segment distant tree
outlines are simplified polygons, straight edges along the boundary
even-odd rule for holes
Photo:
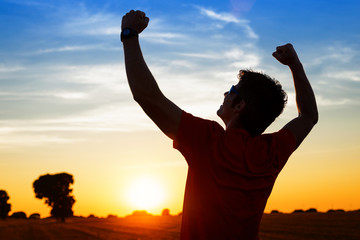
[[[345,210],[341,209],[331,209],[326,212],[328,213],[334,213],[345,212]],[[358,211],[360,211],[359,209]]]
[[[300,209],[297,209],[292,212],[294,213],[304,213],[304,210]]]
[[[4,190],[0,190],[0,219],[6,219],[7,216],[8,218],[8,214],[11,210],[11,204],[8,203],[9,197],[6,191]]]
[[[30,215],[29,218],[30,219],[40,219],[40,214],[38,213],[34,213]]]
[[[146,211],[144,210],[135,210],[137,211],[133,211],[132,215],[129,216],[153,216]]]
[[[307,210],[304,212],[311,213],[317,213],[318,212],[317,209],[313,208],[311,208]]]
[[[163,209],[162,212],[162,214],[160,215],[165,216],[169,216],[170,214],[170,210],[166,208],[167,209]]]
[[[272,209],[271,214],[277,214],[282,213],[277,210],[273,210]]]
[[[10,218],[21,219],[26,219],[27,217],[25,212],[20,211],[18,212],[14,212],[10,217]]]
[[[73,189],[70,189],[70,185],[74,183],[73,176],[67,173],[60,173],[52,175],[48,174],[40,176],[37,180],[34,181],[33,186],[36,197],[37,198],[41,199],[45,198],[45,203],[52,208],[51,212],[51,216],[59,219],[63,222],[65,222],[65,218],[73,216],[72,206],[75,202],[74,198],[71,194]]]

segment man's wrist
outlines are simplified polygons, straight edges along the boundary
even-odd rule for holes
[[[302,63],[300,61],[296,61],[294,62],[293,62],[289,64],[288,65],[290,69],[294,70],[303,68]]]
[[[122,42],[126,39],[134,38],[134,37],[138,38],[138,32],[135,30],[131,28],[125,28],[121,30],[120,38]]]

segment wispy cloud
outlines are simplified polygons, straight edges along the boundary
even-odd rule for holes
[[[143,39],[147,41],[152,42],[159,44],[183,44],[182,40],[187,38],[186,37],[184,34],[168,32],[156,32],[149,30],[151,31],[142,33],[142,35]]]
[[[9,73],[14,72],[21,71],[25,69],[25,67],[16,65],[10,65],[0,64],[0,73]]]
[[[63,91],[59,92],[44,92],[46,91],[38,92],[25,92],[14,91],[10,92],[0,92],[0,98],[6,98],[15,100],[26,99],[46,98],[57,97],[55,98],[68,99],[85,99],[89,97],[90,96],[86,93],[82,92],[67,92]]]
[[[320,65],[331,62],[334,62],[338,64],[344,64],[351,62],[354,57],[358,54],[357,51],[349,47],[340,45],[341,44],[334,44],[336,45],[326,47],[324,50],[320,50],[316,52],[319,56],[313,58],[311,62],[309,63],[312,65]]]
[[[70,45],[66,45],[68,46],[64,46],[55,48],[51,48],[41,49],[34,52],[33,54],[42,54],[58,52],[65,52],[82,51],[87,51],[89,50],[98,49],[102,47],[99,45],[76,45],[72,46]]]
[[[80,92],[61,92],[59,93],[55,93],[54,96],[64,99],[85,99],[89,97],[90,96],[86,93]]]
[[[92,12],[87,9],[85,5],[81,5],[76,11],[71,11],[71,13],[66,13],[66,15],[69,15],[67,19],[64,19],[65,22],[63,23],[61,31],[63,34],[70,35],[90,35],[94,36],[111,35],[119,35],[120,31],[120,21],[119,16],[112,14],[108,12]]]
[[[316,95],[317,104],[320,106],[326,107],[330,106],[331,107],[347,105],[352,104],[359,104],[347,98],[339,99],[332,99],[324,97],[320,95],[318,95],[317,97]]]
[[[40,7],[52,7],[54,6],[46,2],[45,3],[41,1],[29,1],[13,0],[4,0],[7,2],[19,5]]]
[[[235,67],[248,68],[254,68],[259,66],[261,61],[261,56],[259,55],[254,51],[245,47],[242,50],[240,47],[234,46],[236,47],[231,47],[220,52],[216,52],[194,53],[178,53],[179,55],[188,57],[193,58],[198,58],[208,60],[224,60],[228,61],[228,64]]]
[[[199,9],[200,13],[201,14],[210,18],[214,20],[217,20],[221,22],[228,23],[233,23],[243,28],[243,29],[248,37],[252,39],[256,39],[260,38],[258,36],[253,30],[250,26],[248,20],[242,19],[236,17],[230,13],[224,12],[218,13],[213,10],[198,6],[194,6],[198,9]]]
[[[356,82],[360,82],[360,71],[354,70],[348,70],[344,69],[342,70],[338,70],[325,73],[327,78],[339,79],[343,79]]]
[[[198,7],[200,11],[200,13],[209,17],[213,19],[219,20],[222,21],[229,23],[242,23],[240,24],[249,23],[245,20],[241,20],[236,18],[236,17],[229,13],[216,13],[215,11],[201,7]]]
[[[45,135],[37,135],[31,134],[29,135],[21,135],[21,137],[17,136],[13,136],[11,137],[7,135],[6,139],[2,138],[0,140],[0,149],[5,149],[21,147],[32,146],[38,146],[46,144],[72,144],[72,143],[84,141],[84,139],[76,138],[78,139],[72,138],[66,138],[53,136]]]

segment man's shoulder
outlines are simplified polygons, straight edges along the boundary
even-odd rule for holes
[[[209,127],[220,130],[224,131],[224,129],[219,123],[214,120],[206,119],[201,117],[195,116],[185,111],[183,111],[181,119],[181,125],[185,125],[185,127]]]

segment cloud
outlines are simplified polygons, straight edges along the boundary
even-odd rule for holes
[[[80,87],[82,87],[78,85],[83,85],[83,87],[90,87],[95,90],[106,89],[116,92],[123,90],[125,87],[121,85],[119,81],[126,76],[125,71],[124,65],[120,63],[101,64],[85,65],[67,65],[65,64],[53,66],[49,66],[46,70],[43,82],[50,78],[53,83],[57,82],[65,84],[69,84],[71,83],[76,84]]]
[[[25,67],[16,65],[10,65],[0,64],[0,73],[9,73],[21,71],[25,69]]]
[[[250,48],[246,47],[241,48],[237,46],[234,46],[219,52],[193,53],[178,53],[178,55],[184,56],[192,58],[197,58],[207,60],[219,60],[224,60],[230,65],[234,67],[247,68],[254,68],[260,65],[261,60],[261,56],[255,53],[255,51]]]
[[[201,14],[210,18],[214,20],[217,20],[221,22],[228,23],[233,23],[243,28],[247,36],[248,37],[252,39],[256,39],[260,38],[258,36],[249,25],[249,21],[244,19],[240,19],[236,17],[230,13],[222,12],[223,13],[218,13],[212,10],[202,7],[198,6],[194,6],[198,9],[199,9],[200,13]]]
[[[13,0],[5,0],[5,2],[7,2],[19,5],[29,6],[34,7],[32,6],[39,7],[54,7],[54,6],[46,2],[46,3],[39,1],[29,1]]]
[[[64,99],[85,99],[89,97],[88,93],[82,92],[63,92],[65,91],[59,92],[45,92],[47,91],[38,92],[32,91],[34,92],[18,92],[13,91],[11,92],[0,92],[0,98],[5,98],[15,100],[22,100],[20,99],[27,100],[39,98],[49,98],[54,97]]]
[[[90,96],[86,93],[82,92],[63,92],[59,93],[55,93],[54,96],[64,99],[77,99],[75,100],[81,99],[85,99],[89,97]]]
[[[115,35],[119,36],[120,32],[120,17],[105,11],[91,11],[83,4],[74,5],[71,9],[67,8],[59,9],[58,15],[61,16],[60,23],[61,23],[59,31],[60,31],[62,35],[71,35],[75,36],[84,35],[100,36],[109,35]]]
[[[310,62],[311,65],[323,65],[323,64],[335,61],[335,63],[339,65],[341,64],[345,64],[350,63],[357,54],[358,54],[357,51],[349,47],[343,46],[339,44],[334,44],[336,45],[326,47],[323,51],[322,53],[321,50],[315,52],[319,55],[318,56],[313,58]]]
[[[317,104],[320,106],[325,106],[325,107],[329,106],[333,107],[338,106],[348,105],[356,102],[354,102],[347,98],[339,99],[334,99],[326,98],[320,95],[318,95],[316,96]]]
[[[72,143],[84,141],[84,139],[66,138],[53,136],[45,135],[36,135],[32,134],[30,135],[21,135],[21,137],[17,136],[11,136],[13,137],[6,136],[6,139],[0,139],[0,149],[9,148],[15,148],[20,146],[24,147],[25,146],[37,146],[47,144],[70,144]]]
[[[81,51],[86,51],[96,49],[98,49],[102,47],[99,45],[81,45],[75,46],[77,45],[72,46],[66,45],[68,46],[57,47],[59,48],[53,48],[41,49],[34,52],[34,54],[42,54],[58,52],[64,52]]]
[[[183,43],[182,39],[186,39],[186,37],[184,34],[168,32],[156,32],[149,30],[151,31],[142,33],[142,39],[146,40],[147,41],[159,44],[181,44]]]
[[[202,7],[198,7],[200,11],[200,13],[209,17],[213,19],[219,20],[222,21],[229,23],[243,23],[241,24],[247,23],[247,21],[238,19],[236,17],[229,13],[217,13],[209,9],[208,9]]]
[[[352,70],[338,70],[336,71],[328,72],[324,75],[328,78],[338,79],[342,79],[356,82],[360,82],[360,71]]]

